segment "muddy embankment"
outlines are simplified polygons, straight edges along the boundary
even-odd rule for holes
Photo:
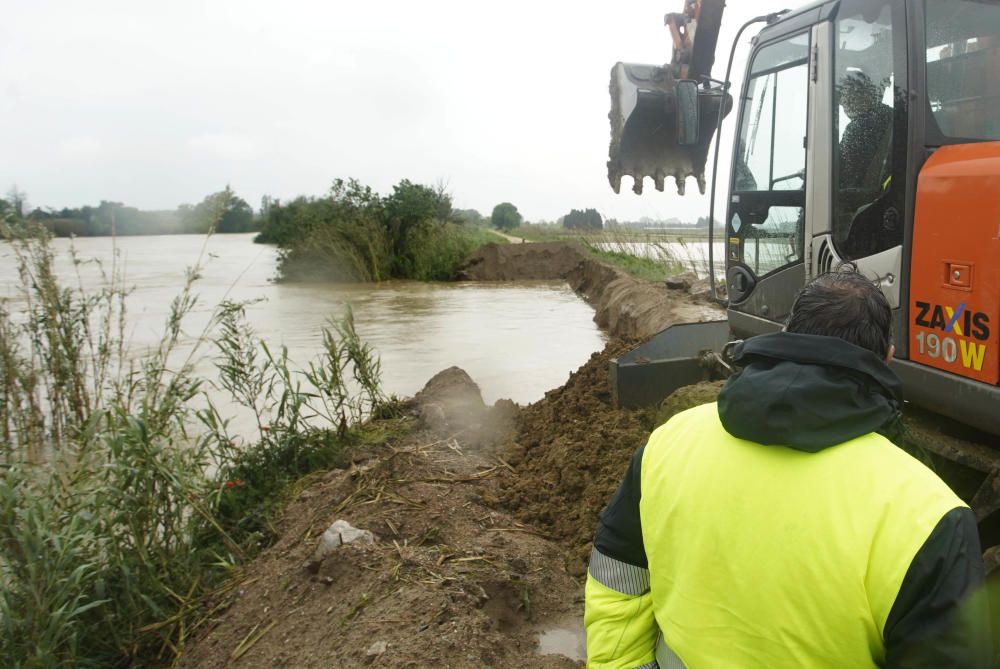
[[[386,422],[384,442],[355,452],[350,466],[304,480],[274,527],[278,539],[219,593],[212,615],[186,647],[181,667],[333,667],[582,667],[582,578],[598,513],[617,484],[633,452],[665,414],[617,409],[612,402],[607,363],[633,343],[677,321],[718,317],[718,312],[686,290],[644,283],[589,258],[570,243],[485,246],[464,266],[462,278],[476,280],[564,279],[596,308],[595,320],[611,335],[609,344],[540,401],[523,408],[503,400],[486,407],[476,384],[460,369],[445,370],[408,404],[402,417]],[[371,532],[371,538],[342,545],[320,560],[314,555],[324,532],[337,519]],[[717,384],[682,388],[663,411],[670,413],[713,398]]]
[[[673,288],[636,279],[621,270],[593,259],[576,243],[553,242],[522,244],[489,244],[476,251],[458,272],[456,278],[463,280],[490,281],[564,280],[595,308],[595,322],[611,337],[628,341],[643,340],[671,325],[680,322],[696,322],[724,318],[724,313],[709,301],[707,281],[698,281],[693,275],[680,277]]]

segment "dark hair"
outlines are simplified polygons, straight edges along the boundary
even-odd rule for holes
[[[866,277],[852,269],[835,271],[818,276],[805,286],[795,299],[786,327],[787,332],[838,337],[856,345],[871,351],[883,359],[887,357],[892,338],[890,305],[878,286]]]

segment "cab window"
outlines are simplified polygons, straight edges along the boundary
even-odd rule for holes
[[[939,135],[937,143],[949,140],[1000,140],[1000,4],[967,0],[929,0],[926,4],[926,84],[932,119],[931,133]]]
[[[835,26],[834,83],[834,157],[833,238],[840,257],[851,260],[872,255],[902,243],[902,213],[905,166],[906,116],[905,81],[905,59],[894,39],[901,18],[896,0],[843,0]]]
[[[730,205],[729,226],[729,258],[741,262],[760,277],[803,259],[804,198],[808,91],[809,34],[800,34],[760,49],[753,58],[742,104],[740,130],[733,161],[732,184],[733,200]]]

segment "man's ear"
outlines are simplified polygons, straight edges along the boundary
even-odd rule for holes
[[[886,364],[888,364],[892,361],[894,354],[895,348],[894,344],[890,344],[890,346],[885,360]]]

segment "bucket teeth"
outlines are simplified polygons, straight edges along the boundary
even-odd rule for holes
[[[684,196],[686,192],[686,181],[688,177],[695,177],[699,192],[704,195],[706,191],[706,178],[704,173],[689,172],[682,168],[668,173],[663,168],[657,168],[654,173],[648,173],[638,170],[633,171],[627,168],[621,171],[609,171],[609,181],[615,193],[620,193],[623,175],[631,176],[633,180],[632,191],[638,195],[642,195],[644,188],[644,181],[647,176],[652,179],[657,191],[661,192],[665,191],[665,182],[667,178],[673,178],[678,195]]]
[[[608,174],[608,180],[613,190],[616,194],[620,194],[621,182],[623,173],[620,164],[614,161],[610,160],[607,162]]]
[[[674,178],[678,194],[682,196],[685,194],[685,181],[686,177],[683,173],[679,172],[674,174]]]

